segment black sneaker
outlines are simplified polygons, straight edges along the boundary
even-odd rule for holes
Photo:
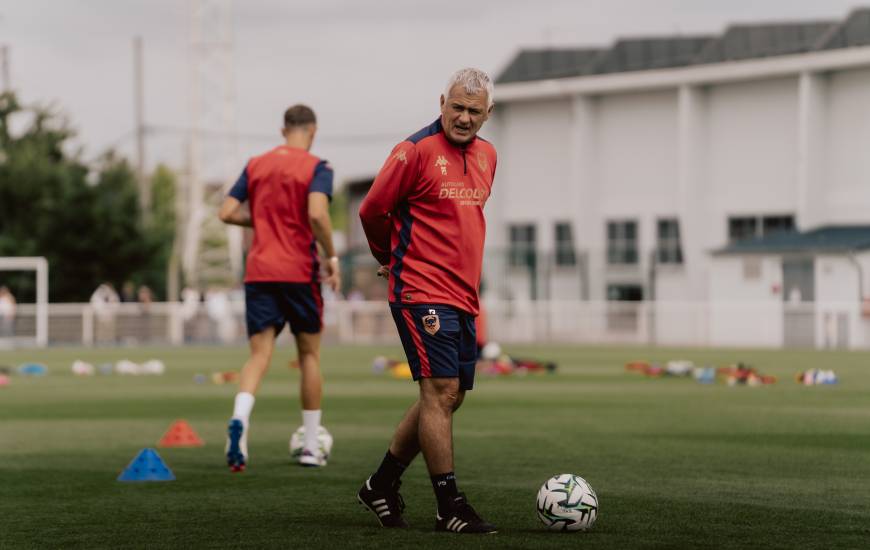
[[[497,533],[497,529],[495,525],[487,522],[481,518],[467,501],[464,493],[461,493],[455,500],[451,511],[447,516],[442,518],[439,514],[436,514],[436,520],[435,531],[447,531],[464,534],[492,534]]]
[[[358,493],[358,499],[361,504],[376,515],[381,526],[389,528],[405,528],[409,527],[402,517],[402,513],[405,508],[404,502],[398,491],[401,483],[397,481],[393,488],[388,491],[383,491],[372,488],[370,482],[371,478],[368,478]]]

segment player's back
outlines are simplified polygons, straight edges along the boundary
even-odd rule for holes
[[[308,193],[320,160],[305,150],[286,146],[280,146],[250,160],[246,168],[251,215],[254,231],[253,243],[247,259],[245,282],[265,281],[300,282],[317,281],[319,267],[314,239],[308,217]]]

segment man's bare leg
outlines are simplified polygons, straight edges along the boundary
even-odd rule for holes
[[[419,445],[431,476],[453,472],[452,416],[454,411],[461,402],[458,378],[422,378],[420,382],[420,391],[418,433]]]
[[[305,429],[305,435],[302,454],[299,463],[308,466],[323,466],[325,462],[320,454],[320,447],[318,441],[318,433],[321,423],[322,379],[320,369],[320,345],[321,337],[320,333],[299,333],[295,334],[301,375],[300,390],[300,397],[302,408],[303,425]]]
[[[320,369],[320,346],[321,334],[299,333],[296,337],[299,365],[301,374],[300,395],[303,410],[320,410],[322,397],[322,379]]]
[[[242,369],[240,376],[239,389],[234,402],[234,409],[229,428],[227,447],[227,461],[232,471],[243,471],[246,465],[248,456],[247,437],[249,432],[250,416],[255,400],[254,396],[258,389],[265,373],[268,370],[275,344],[275,327],[269,327],[263,331],[251,336],[249,341],[250,355]]]
[[[242,369],[240,374],[239,391],[255,395],[262,380],[263,376],[269,367],[275,344],[275,331],[274,327],[268,327],[263,331],[251,336],[249,340],[250,355]]]

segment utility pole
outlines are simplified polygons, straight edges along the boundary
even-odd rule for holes
[[[2,74],[2,92],[7,92],[11,91],[11,86],[9,52],[9,46],[5,44],[0,47],[0,74]]]
[[[146,128],[144,120],[144,75],[143,52],[143,43],[141,35],[133,38],[134,94],[134,106],[136,153],[136,174],[139,191],[140,207],[143,220],[146,224],[150,221],[151,199],[151,189],[146,174],[145,161],[145,148]]]

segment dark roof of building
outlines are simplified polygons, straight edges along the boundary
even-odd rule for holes
[[[606,49],[578,48],[525,49],[518,52],[495,81],[506,83],[686,66],[699,64],[762,58],[774,56],[870,45],[870,7],[855,10],[843,21],[817,21],[731,26],[720,36],[671,36],[617,40],[611,47]]]
[[[596,49],[581,48],[577,49],[554,49],[522,50],[513,61],[500,75],[499,81],[519,82],[523,81],[578,76],[591,73],[594,68],[594,63],[604,50]]]
[[[705,46],[716,37],[710,36],[696,36],[694,37],[677,37],[626,39],[618,40],[612,47],[601,54],[596,61],[592,73],[599,74],[685,66],[691,64],[693,60]]]
[[[793,231],[776,233],[763,237],[737,241],[713,252],[716,255],[766,254],[801,253],[844,253],[870,249],[870,225],[856,225],[852,226],[827,226],[803,232]]]
[[[812,50],[823,35],[838,25],[834,20],[824,22],[794,23],[759,25],[736,25],[728,28],[722,36],[710,42],[693,62],[697,63],[710,63],[758,58],[807,52]]]
[[[870,8],[861,8],[853,11],[846,20],[835,26],[826,33],[818,42],[815,49],[822,50],[843,48],[870,45]]]

